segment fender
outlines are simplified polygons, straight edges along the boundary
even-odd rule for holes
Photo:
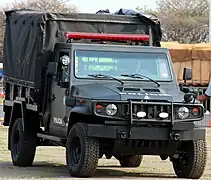
[[[91,107],[89,107],[85,105],[79,105],[81,106],[76,106],[72,108],[69,114],[69,118],[68,116],[69,120],[68,127],[68,132],[67,130],[68,134],[71,127],[75,122],[75,120],[76,119],[72,118],[76,112],[76,114],[85,115],[92,115],[90,108]]]
[[[69,114],[69,116],[70,118],[72,113],[76,113],[84,115],[91,115],[92,114],[90,109],[91,108],[85,105],[79,105],[81,106],[76,106],[72,108]]]

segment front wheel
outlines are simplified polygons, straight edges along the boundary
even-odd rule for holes
[[[81,123],[77,123],[71,128],[68,137],[66,147],[66,160],[69,172],[70,172],[71,176],[76,177],[89,177],[93,176],[96,170],[98,164],[99,154],[99,143],[97,139],[91,138],[87,136],[87,133],[86,124]]]
[[[206,141],[204,140],[199,140],[195,141],[183,142],[180,149],[179,150],[181,151],[177,159],[172,159],[174,171],[178,178],[182,178],[199,179],[203,174],[206,166],[207,160],[207,150]]]
[[[31,166],[34,160],[36,149],[36,134],[31,133],[31,134],[24,132],[23,129],[22,119],[21,118],[17,118],[19,119],[16,119],[12,127],[11,133],[10,136],[10,141],[11,153],[12,161],[14,166]]]

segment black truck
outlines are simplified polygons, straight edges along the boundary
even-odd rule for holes
[[[174,72],[170,55],[167,49],[160,47],[162,35],[160,23],[157,17],[151,17],[140,14],[129,15],[121,14],[69,14],[38,11],[24,9],[6,11],[6,24],[4,40],[4,87],[5,91],[4,110],[4,126],[8,126],[8,148],[11,152],[11,156],[14,166],[32,166],[37,146],[61,146],[66,147],[66,162],[70,176],[81,177],[89,177],[94,176],[99,160],[105,155],[107,159],[115,157],[122,167],[140,167],[143,155],[158,155],[163,160],[170,159],[176,175],[181,178],[189,178],[196,179],[202,176],[207,162],[206,129],[196,127],[194,122],[203,120],[204,114],[204,106],[183,86],[179,86]],[[184,83],[191,79],[192,73],[191,69],[184,68]]]

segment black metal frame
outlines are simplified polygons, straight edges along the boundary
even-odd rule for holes
[[[130,101],[112,101],[106,100],[100,101],[96,100],[92,100],[94,112],[94,116],[95,115],[99,117],[107,118],[113,120],[113,123],[108,123],[111,125],[115,125],[114,121],[122,120],[127,120],[129,123],[129,129],[128,134],[130,138],[131,132],[131,128],[132,128],[134,123],[132,122],[136,121],[133,117],[133,104],[146,105],[151,105],[149,104],[156,105],[167,105],[171,106],[171,116],[170,120],[163,120],[159,122],[158,120],[154,119],[141,119],[141,122],[154,123],[164,123],[168,124],[171,129],[172,129],[175,123],[191,122],[198,121],[202,120],[204,115],[202,112],[202,117],[193,119],[187,119],[181,120],[175,119],[174,114],[174,108],[176,104],[176,106],[180,106],[191,107],[189,106],[196,107],[201,107],[203,110],[203,106],[200,104],[188,104],[169,102],[170,103],[166,102],[167,103],[161,102],[143,102],[128,100]],[[96,107],[95,109],[97,103],[103,103],[122,104],[128,104],[129,106],[130,115],[129,119],[127,118],[118,117],[112,116],[106,116],[96,113]]]
[[[144,104],[148,105],[152,104],[153,105],[170,105],[172,109],[171,108],[172,112],[174,111],[174,106],[182,106],[189,107],[187,106],[197,107],[201,107],[203,109],[204,107],[200,104],[189,104],[179,103],[171,102],[167,103],[159,102],[147,102],[131,101],[132,100],[126,101],[121,101],[103,100],[91,100],[91,101],[94,105],[98,103],[104,103],[121,104],[129,104],[130,106],[130,113],[132,116],[132,104],[137,103],[135,104],[146,105]],[[96,112],[95,105],[94,108],[94,114],[97,116],[106,118],[115,119],[126,119],[124,118],[119,118],[111,116],[106,116],[98,114]],[[203,119],[203,115],[201,118],[190,119],[180,120],[175,120],[177,122],[186,122],[195,121],[199,121]],[[173,119],[174,119],[173,112],[172,114],[171,120],[172,126],[174,123]],[[148,122],[146,121],[153,122],[153,120],[141,119],[146,122]],[[169,121],[161,121],[164,122],[171,122]],[[154,122],[157,122],[157,120],[154,120]],[[131,117],[130,117],[130,118],[134,119]]]

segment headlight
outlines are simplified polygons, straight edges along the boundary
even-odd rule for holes
[[[110,104],[106,106],[106,114],[112,116],[116,114],[117,112],[117,106],[114,104]]]
[[[189,109],[186,107],[180,107],[178,110],[178,114],[179,118],[184,119],[188,117],[189,115]]]
[[[165,112],[161,112],[160,114],[159,112],[159,117],[163,119],[164,119],[168,118],[169,114]]]
[[[65,66],[67,66],[69,64],[70,60],[69,56],[65,55],[61,57],[62,64]]]
[[[137,112],[136,116],[139,118],[142,118],[146,116],[146,112],[140,112],[142,111],[138,112]]]

